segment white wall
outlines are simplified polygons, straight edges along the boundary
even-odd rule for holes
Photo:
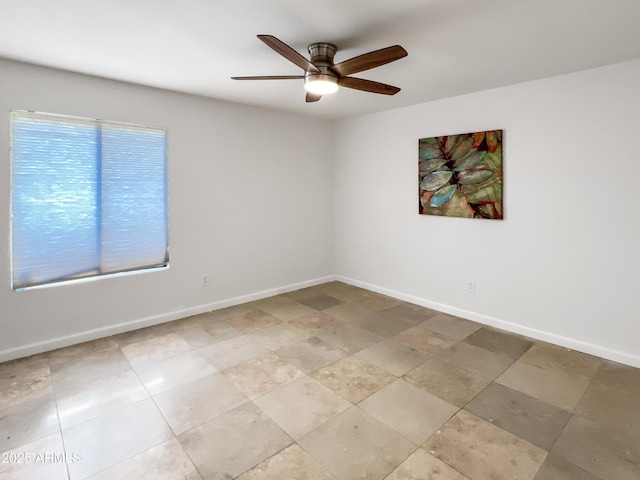
[[[333,273],[333,164],[327,152],[308,148],[322,138],[330,138],[333,130],[327,121],[238,105],[0,60],[0,361],[191,314],[312,283]],[[9,111],[15,108],[168,127],[170,235],[170,269],[15,292],[10,291],[9,172]],[[200,287],[202,273],[210,274],[210,286]]]
[[[428,103],[379,114],[344,120],[338,126],[335,163],[336,273],[352,283],[503,328],[640,367],[640,109],[640,60],[602,68]],[[499,221],[421,216],[417,214],[417,142],[418,138],[504,128],[505,220]],[[465,291],[468,280],[476,280],[476,294]]]
[[[637,274],[640,270],[640,155],[636,151],[640,128],[640,60],[338,122],[338,130],[327,121],[226,103],[0,60],[0,361],[314,283],[335,273],[350,282],[483,322],[640,367],[640,305]],[[9,110],[27,109],[163,126],[169,129],[171,269],[18,292],[10,291],[9,176]],[[417,138],[498,128],[505,129],[505,221],[493,221],[421,216],[417,214]],[[321,137],[330,144],[335,140],[335,157],[309,148]],[[199,287],[202,273],[210,273],[210,287]],[[467,280],[476,280],[476,294],[466,293]]]

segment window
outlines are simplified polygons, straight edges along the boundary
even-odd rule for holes
[[[166,131],[162,129],[105,121],[20,111],[11,113],[11,214],[12,289],[18,289],[72,279],[168,265]]]

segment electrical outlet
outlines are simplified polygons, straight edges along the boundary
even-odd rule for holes
[[[203,274],[201,280],[201,286],[204,287],[208,286],[209,282],[209,278],[208,274]]]
[[[473,280],[467,282],[467,291],[470,293],[475,293],[475,281],[471,281]]]

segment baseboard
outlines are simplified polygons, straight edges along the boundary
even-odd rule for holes
[[[334,275],[327,276],[252,293],[188,308],[120,323],[100,328],[59,337],[44,341],[7,349],[0,351],[0,362],[12,360],[76,344],[167,322],[236,305],[253,301],[325,283],[337,279]]]
[[[640,368],[640,356],[632,355],[628,353],[545,331],[536,329],[505,320],[500,319],[422,298],[400,292],[339,275],[335,275],[336,280],[385,295],[445,313],[453,315],[507,331],[570,349],[578,351],[634,367]]]
[[[16,359],[72,345],[171,321],[269,297],[336,280],[418,305],[518,334],[635,367],[640,368],[640,357],[613,349],[521,325],[516,323],[433,301],[365,282],[339,275],[329,275],[324,277],[282,286],[188,308],[120,323],[101,328],[91,330],[12,348],[0,351],[0,362]]]

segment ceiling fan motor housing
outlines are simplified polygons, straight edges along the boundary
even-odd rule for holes
[[[337,50],[336,46],[330,43],[320,42],[308,45],[308,50],[311,63],[317,67],[321,73],[306,71],[305,76],[305,84],[311,81],[325,81],[333,83],[337,83],[337,75],[330,71],[329,68],[334,65],[334,57]]]

